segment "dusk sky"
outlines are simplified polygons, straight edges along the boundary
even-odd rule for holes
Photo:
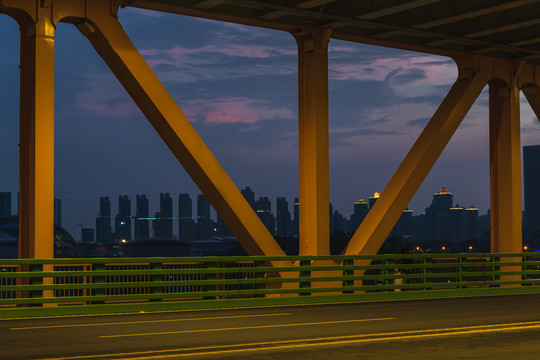
[[[251,186],[256,196],[269,196],[274,209],[276,196],[287,196],[292,211],[293,197],[298,196],[297,85],[297,58],[295,40],[287,33],[181,16],[127,8],[120,11],[120,20],[129,36],[239,188]],[[59,23],[56,33],[56,88],[55,193],[63,202],[63,224],[76,239],[80,239],[79,226],[94,227],[100,196],[111,196],[112,210],[116,215],[119,195],[129,195],[135,212],[135,194],[147,194],[152,214],[159,209],[159,192],[169,192],[173,198],[175,215],[178,194],[188,192],[194,198],[200,192],[87,40],[71,25]],[[336,210],[349,217],[355,201],[382,190],[451,86],[458,73],[453,61],[446,58],[335,40],[331,40],[329,51],[330,127],[330,198]],[[487,86],[409,206],[417,216],[430,204],[433,194],[445,185],[454,195],[454,202],[465,206],[476,205],[483,215],[489,206],[488,98]],[[0,53],[0,150],[2,156],[0,191],[12,191],[14,212],[18,187],[19,35],[17,23],[9,17],[0,15],[1,48]],[[523,146],[540,144],[540,123],[522,97],[521,121]]]

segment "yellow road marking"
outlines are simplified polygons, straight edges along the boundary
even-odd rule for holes
[[[396,318],[379,318],[377,319],[366,319],[344,320],[326,321],[306,323],[283,324],[269,325],[242,326],[238,327],[224,328],[207,329],[189,330],[167,331],[150,333],[130,334],[108,335],[97,336],[100,338],[115,338],[124,337],[141,336],[162,335],[177,334],[196,333],[200,332],[223,331],[239,330],[258,329],[273,328],[280,327],[303,326],[335,324],[370,321],[393,320]]]
[[[343,323],[362,322],[373,321],[392,320],[396,318],[375,318],[373,319],[363,319],[345,320],[331,321],[321,322],[301,323],[283,324],[267,325],[263,325],[240,327],[222,328],[202,329],[188,330],[170,331],[164,332],[142,333],[128,334],[108,335],[98,336],[98,338],[114,338],[125,337],[148,336],[159,335],[176,334],[187,333],[210,332],[221,331],[242,330],[251,329],[272,328],[283,327],[304,326],[319,325],[330,324]]]
[[[211,351],[192,353],[179,354],[155,355],[139,357],[119,358],[114,360],[143,360],[160,359],[208,355],[214,355],[247,352],[252,352],[274,350],[279,350],[296,348],[315,347],[361,343],[372,342],[421,338],[439,337],[461,335],[477,333],[500,332],[504,331],[521,330],[536,328],[540,328],[540,325],[532,325],[530,326],[506,327],[491,329],[485,329],[429,334],[422,334],[395,336],[380,337],[376,338],[336,341],[316,343],[298,344],[283,345],[244,349],[234,349]]]
[[[243,318],[259,317],[280,316],[291,315],[291,313],[270,313],[266,314],[242,315],[231,316],[211,317],[192,318],[176,319],[151,320],[143,321],[118,322],[102,323],[78,324],[55,325],[45,326],[22,327],[10,328],[10,330],[25,330],[42,329],[61,328],[80,327],[103,326],[121,325],[130,324],[143,324],[150,323],[173,322],[193,321],[204,320],[224,319]]]
[[[279,344],[308,343],[304,344],[296,345],[297,347],[306,346],[341,344],[349,342],[356,342],[379,341],[395,339],[404,339],[413,337],[444,336],[461,335],[459,334],[502,331],[521,330],[540,327],[540,321],[526,322],[484,325],[435,329],[400,331],[400,332],[379,333],[326,337],[258,342],[239,344],[219,345],[199,347],[183,348],[160,350],[154,350],[109,354],[99,354],[84,356],[78,356],[42,359],[40,360],[75,360],[94,359],[110,357],[131,356],[140,356],[135,358],[115,359],[116,360],[154,359],[157,356],[171,356],[167,353],[192,352],[188,354],[174,354],[174,356],[184,356],[198,354],[212,354],[216,352],[201,352],[201,350],[206,350],[219,348],[231,350],[218,350],[223,352],[228,351],[255,351],[259,349],[277,349],[284,345],[279,346]],[[261,345],[278,345],[269,347],[253,349],[248,347],[261,346]],[[145,354],[163,354],[161,355],[149,355],[140,357]],[[321,343],[311,344],[309,342],[319,341]],[[245,349],[230,349],[241,347]],[[199,351],[199,353],[193,353],[193,351]]]

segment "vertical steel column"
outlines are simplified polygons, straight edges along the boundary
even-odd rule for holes
[[[515,84],[509,86],[502,80],[494,79],[489,82],[490,158],[491,208],[491,252],[522,252],[522,223],[521,184],[521,155],[520,134],[519,89]]]
[[[328,109],[328,46],[331,30],[325,30],[315,32],[303,32],[294,34],[298,47],[299,113],[299,215],[299,255],[329,255],[329,150]]]
[[[55,27],[51,21],[51,9],[43,1],[41,5],[36,2],[36,18],[21,22],[20,71],[20,187],[19,232],[19,258],[50,258],[54,257],[54,129],[54,39]]]

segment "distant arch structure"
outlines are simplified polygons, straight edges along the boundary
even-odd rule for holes
[[[118,8],[127,6],[225,21],[285,31],[293,35],[298,43],[299,83],[299,149],[300,255],[329,255],[328,44],[331,38],[422,52],[451,57],[459,67],[457,79],[348,245],[346,254],[373,254],[378,250],[484,87],[489,84],[489,115],[491,199],[491,244],[493,252],[521,252],[521,180],[519,94],[523,91],[536,116],[540,115],[540,0],[242,0],[0,0],[0,12],[13,17],[21,28],[20,119],[20,235],[19,258],[53,258],[54,148],[54,59],[55,31],[58,21],[73,24],[90,42],[249,254],[285,255],[281,249],[124,32],[117,16]]]

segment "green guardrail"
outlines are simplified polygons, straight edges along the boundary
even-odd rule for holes
[[[0,259],[0,317],[37,316],[142,311],[171,310],[241,306],[254,306],[420,298],[495,294],[540,293],[540,254],[532,253],[498,254],[468,254],[391,254],[368,256],[269,256],[169,258]]]

